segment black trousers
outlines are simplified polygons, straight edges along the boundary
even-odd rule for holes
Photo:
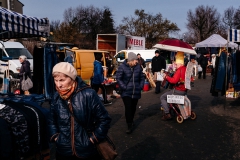
[[[56,160],[102,160],[102,159],[99,154],[97,154],[91,157],[87,158],[79,158],[73,155],[74,156],[66,156],[60,155],[57,151],[56,153]]]
[[[160,93],[161,87],[161,81],[156,81],[155,84],[156,84],[155,93]]]
[[[126,123],[133,123],[134,116],[136,111],[136,107],[138,102],[138,99],[134,99],[130,97],[122,97],[123,102],[125,107],[125,113]]]
[[[92,84],[92,88],[98,93],[100,87],[101,88],[104,101],[104,103],[107,102],[107,95],[105,86],[101,84]]]

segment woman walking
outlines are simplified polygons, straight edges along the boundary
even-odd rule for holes
[[[31,78],[31,72],[30,65],[31,65],[29,61],[28,61],[26,56],[25,55],[21,55],[19,58],[19,60],[22,65],[19,71],[18,77],[20,78],[20,94],[24,94],[24,90],[23,92],[21,85],[23,78],[24,76],[26,80],[28,76],[31,80],[32,76]]]
[[[52,72],[56,88],[56,92],[51,103],[48,124],[50,137],[50,141],[56,143],[56,160],[102,160],[94,144],[98,143],[105,139],[107,133],[110,126],[111,119],[108,114],[95,91],[88,86],[80,77],[77,77],[77,71],[70,63],[62,62],[55,65]]]
[[[128,59],[127,59],[120,65],[116,74],[117,83],[118,83],[120,88],[122,92],[121,95],[125,108],[125,112],[126,122],[128,126],[126,133],[129,134],[132,132],[133,126],[133,121],[138,101],[141,97],[141,90],[143,89],[144,83],[144,75],[143,75],[141,66],[136,62],[138,62],[138,58],[136,54],[132,52],[129,52],[128,55]]]

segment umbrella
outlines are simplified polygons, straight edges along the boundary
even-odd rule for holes
[[[168,39],[161,41],[157,44],[152,47],[157,48],[164,50],[172,51],[176,52],[178,51],[190,54],[196,55],[196,53],[194,49],[187,43],[182,41],[183,40],[175,39]]]

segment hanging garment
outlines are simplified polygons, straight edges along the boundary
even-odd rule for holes
[[[43,89],[44,85],[43,83],[44,81],[43,74],[44,76],[43,71],[44,71],[43,60],[44,48],[41,48],[35,47],[33,53],[33,83],[34,84],[33,87],[32,92],[38,94],[43,94]]]
[[[12,132],[11,134],[10,126],[7,121],[2,118],[0,118],[0,159],[12,159]]]
[[[227,54],[228,53],[222,52],[220,56],[219,63],[219,67],[218,65],[217,72],[218,70],[217,76],[215,88],[216,91],[222,91],[225,87],[225,83],[224,85],[226,74],[226,62]]]
[[[55,88],[54,81],[52,75],[52,70],[55,65],[56,64],[60,61],[59,60],[56,53],[56,46],[54,45],[49,44],[44,47],[44,87],[45,95],[47,99],[51,99],[53,95],[55,92]]]
[[[22,156],[26,157],[32,155],[36,155],[34,154],[40,153],[40,151],[48,148],[49,146],[48,147],[47,122],[47,118],[46,118],[48,113],[45,113],[44,115],[43,109],[44,111],[43,107],[41,110],[37,103],[31,102],[25,102],[21,101],[17,102],[5,100],[3,103],[18,111],[23,114],[27,122],[27,127],[29,138],[29,151],[26,153],[22,155]]]
[[[232,83],[237,83],[238,81],[236,65],[237,65],[236,56],[236,52],[232,54],[232,78],[233,76],[232,80],[233,79]]]
[[[213,74],[212,76],[212,80],[210,89],[210,93],[212,93],[212,97],[213,96],[217,97],[218,95],[218,93],[215,89],[216,81],[217,73],[218,73],[217,69],[215,69]],[[215,68],[218,68],[219,64],[219,57],[216,57],[216,59]]]
[[[14,136],[15,142],[17,147],[20,154],[23,155],[29,151],[29,136],[27,128],[27,122],[23,114],[20,112],[6,105],[5,107],[0,110],[0,118],[1,118],[7,121],[10,126],[12,133]]]

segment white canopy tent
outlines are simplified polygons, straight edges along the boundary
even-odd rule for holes
[[[201,42],[197,43],[196,43],[195,47],[227,47],[236,48],[239,46],[235,43],[231,42],[229,42],[221,36],[217,34],[213,34],[213,35]]]

